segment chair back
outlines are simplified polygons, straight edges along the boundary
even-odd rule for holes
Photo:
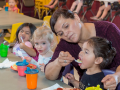
[[[13,43],[15,41],[16,37],[16,33],[19,26],[23,24],[24,23],[15,23],[17,24],[13,24],[12,27],[11,33],[10,37],[4,37],[4,41],[5,40],[9,43]]]
[[[105,70],[102,70],[105,76],[109,74],[114,74],[115,72],[111,70],[103,69]]]
[[[51,16],[45,16],[43,20],[44,22],[48,22],[45,24],[50,27],[50,20]]]
[[[115,2],[111,4],[111,8],[112,10],[116,10],[116,11],[120,9],[120,5],[119,2]]]
[[[114,71],[105,69],[103,70],[102,70],[105,76],[110,74],[114,74],[116,72]],[[119,82],[115,90],[120,90],[120,84]]]
[[[0,7],[3,7],[5,4],[6,6],[6,4],[5,0],[1,1],[0,2]]]
[[[50,20],[51,16],[45,16],[43,20],[44,21],[46,25],[50,27]],[[58,44],[60,40],[61,39],[57,36],[55,36],[57,41]]]
[[[35,6],[34,0],[23,0],[23,2],[24,6],[29,7],[31,7]]]

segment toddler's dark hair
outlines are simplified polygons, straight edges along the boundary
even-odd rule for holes
[[[18,41],[19,43],[18,35],[20,31],[23,27],[29,27],[31,32],[31,38],[33,34],[36,29],[35,25],[34,25],[31,23],[24,23],[17,29],[16,36],[16,41]]]
[[[102,69],[103,69],[109,65],[112,61],[116,53],[116,49],[113,47],[112,46],[112,42],[107,40],[107,39],[100,37],[93,37],[89,39],[87,40],[89,41],[87,41],[89,45],[93,47],[93,51],[95,55],[96,59],[98,57],[102,57],[103,58],[103,62],[102,63],[101,62],[99,66],[101,70]]]

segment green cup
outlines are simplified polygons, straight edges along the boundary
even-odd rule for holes
[[[8,51],[9,46],[3,44],[3,45],[0,46],[0,53],[1,57],[7,57]]]
[[[1,43],[0,48],[0,56],[1,54],[2,47],[5,45],[2,43]]]

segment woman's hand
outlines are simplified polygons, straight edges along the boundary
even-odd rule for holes
[[[59,53],[59,57],[57,58],[58,62],[58,63],[61,67],[66,66],[72,62],[75,58],[71,56],[69,52],[60,51],[62,52]]]
[[[26,59],[27,62],[30,63],[32,59],[33,58],[25,56],[24,59]]]
[[[72,74],[68,73],[65,75],[65,79],[66,77],[70,83],[73,83],[75,80],[74,76]]]
[[[102,79],[103,85],[104,83],[104,88],[107,89],[111,90],[115,90],[117,86],[118,82],[118,75],[114,74],[111,74],[106,76]]]
[[[40,68],[43,73],[44,71],[45,64],[44,63],[42,64],[38,64],[41,65]]]

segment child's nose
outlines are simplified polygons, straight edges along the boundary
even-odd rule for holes
[[[43,47],[40,45],[37,47],[40,49]]]

